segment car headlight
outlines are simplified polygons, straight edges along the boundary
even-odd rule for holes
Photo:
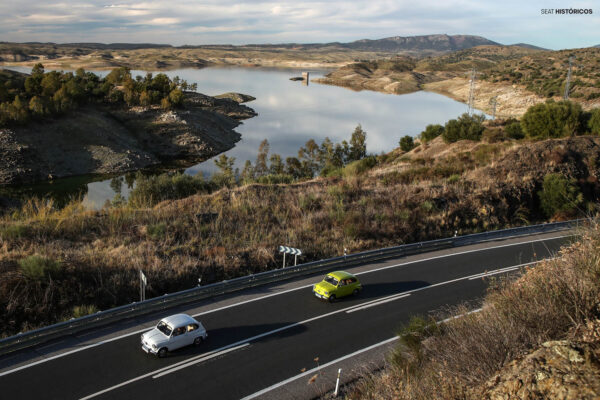
[[[157,348],[156,344],[152,344],[152,347],[155,351]]]
[[[329,295],[329,292],[328,291],[324,291],[325,296],[326,295]]]

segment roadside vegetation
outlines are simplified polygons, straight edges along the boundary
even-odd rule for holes
[[[256,160],[248,160],[241,171],[233,168],[233,160],[223,155],[215,160],[220,170],[210,178],[177,174],[139,177],[128,201],[119,196],[101,211],[86,211],[78,200],[61,207],[46,199],[32,199],[0,217],[0,320],[3,336],[30,329],[94,310],[101,310],[138,300],[138,269],[148,275],[148,298],[196,286],[200,277],[204,284],[280,267],[279,245],[289,245],[303,249],[302,262],[353,252],[462,234],[585,215],[594,210],[600,191],[599,182],[600,138],[591,135],[541,140],[532,138],[512,139],[505,129],[518,121],[479,121],[483,127],[479,140],[443,141],[444,126],[427,126],[425,139],[408,152],[399,148],[385,155],[369,155],[366,146],[366,132],[359,126],[342,143],[308,141],[295,156],[285,159],[270,152],[268,141],[261,143]]]
[[[15,124],[25,124],[33,119],[57,117],[90,102],[99,102],[118,105],[125,104],[129,106],[144,106],[159,105],[165,109],[181,106],[184,96],[183,92],[187,90],[196,91],[196,84],[189,84],[177,77],[172,80],[164,74],[132,77],[129,69],[123,67],[114,69],[104,79],[81,68],[74,73],[53,71],[45,72],[42,64],[38,63],[34,66],[30,75],[21,74],[8,71],[0,71],[0,127]]]
[[[346,399],[434,399],[557,398],[596,398],[600,393],[598,369],[600,334],[600,229],[595,221],[591,227],[582,231],[580,240],[561,251],[555,259],[543,262],[525,270],[523,275],[517,279],[494,280],[483,301],[480,312],[468,313],[474,305],[466,305],[442,311],[426,317],[414,317],[399,333],[400,339],[397,347],[389,357],[386,368],[378,373],[366,376],[344,390]]]

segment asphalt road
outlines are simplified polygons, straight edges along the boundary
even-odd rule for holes
[[[10,361],[0,359],[0,379],[1,397],[8,399],[76,399],[86,398],[109,399],[240,399],[310,369],[390,338],[414,315],[424,315],[447,306],[480,299],[490,281],[476,274],[525,264],[551,256],[568,238],[536,240],[525,238],[518,244],[487,243],[485,249],[453,250],[456,254],[446,254],[412,261],[402,258],[368,268],[357,269],[364,289],[359,296],[346,298],[332,304],[316,299],[305,279],[300,279],[284,290],[271,292],[266,296],[235,302],[235,295],[229,305],[219,310],[210,310],[210,301],[205,302],[206,308],[198,318],[208,330],[209,339],[199,347],[189,347],[174,352],[163,360],[141,352],[139,332],[78,351],[76,344],[66,348],[70,353],[39,363],[15,365],[11,370]]]

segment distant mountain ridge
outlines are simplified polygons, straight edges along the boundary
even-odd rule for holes
[[[436,34],[432,35],[427,35],[403,37],[398,36],[374,40],[365,39],[352,42],[345,45],[345,47],[356,50],[387,51],[421,51],[425,50],[446,51],[452,51],[461,50],[482,45],[495,45],[500,46],[501,44],[487,39],[480,36],[466,35],[457,35]]]

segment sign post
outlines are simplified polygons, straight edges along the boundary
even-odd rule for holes
[[[143,270],[139,270],[140,280],[140,301],[145,301],[146,297],[145,295],[145,291],[147,284],[147,279],[145,275],[142,271]]]
[[[286,254],[291,254],[295,256],[294,261],[294,266],[298,265],[297,264],[297,256],[302,255],[302,251],[299,249],[291,247],[285,246],[279,246],[279,252],[284,254],[283,255],[283,267],[285,267],[285,260]]]

